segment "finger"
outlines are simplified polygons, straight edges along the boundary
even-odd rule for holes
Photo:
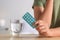
[[[45,25],[42,23],[40,23],[34,26],[39,27],[41,27]]]
[[[47,32],[47,29],[45,27],[41,27],[40,30],[41,33],[43,33]]]
[[[36,29],[39,33],[41,31],[40,27],[36,27]]]
[[[40,21],[36,21],[35,24],[38,24],[39,22]]]
[[[41,30],[45,30],[47,28],[43,26],[42,26],[38,28]]]
[[[36,21],[34,25],[36,26],[40,25],[39,24],[38,20],[37,23]]]
[[[39,27],[37,27],[36,30],[40,32],[46,32],[46,28],[43,26]]]
[[[44,34],[48,31],[44,30],[40,30],[38,27],[37,30],[40,34]]]
[[[36,27],[39,25],[34,23],[37,23],[35,22],[31,24]]]
[[[39,30],[45,29],[43,24],[39,25],[36,27],[36,30],[41,31]]]
[[[46,33],[48,31],[44,30],[40,30],[40,33]]]
[[[43,23],[43,21],[39,20],[40,21],[35,22],[35,24]]]
[[[36,30],[40,31],[40,26],[38,26],[37,25]]]
[[[39,32],[40,30],[37,26],[36,30]]]

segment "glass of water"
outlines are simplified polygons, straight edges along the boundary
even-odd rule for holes
[[[22,26],[20,25],[22,25],[20,21],[18,20],[11,20],[10,25],[11,23],[11,32],[12,36],[19,36],[20,31],[21,33]]]

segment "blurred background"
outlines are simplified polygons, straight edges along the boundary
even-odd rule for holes
[[[21,31],[21,34],[37,34],[37,31],[29,26],[26,22],[24,22],[24,20],[22,19],[22,17],[26,12],[29,12],[33,16],[33,14],[34,13],[32,7],[34,0],[0,0],[0,34],[3,33],[5,34],[5,33],[9,33],[10,32],[10,27],[11,25],[10,25],[10,21],[15,19],[19,19],[20,21],[23,22],[24,25],[23,24],[22,31]],[[27,27],[28,25],[29,27]],[[24,24],[25,23],[25,24]]]

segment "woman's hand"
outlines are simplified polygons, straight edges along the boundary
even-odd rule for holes
[[[52,34],[51,30],[50,30],[48,25],[47,22],[40,20],[38,21],[34,24],[38,26],[36,28],[40,35],[45,36],[52,36]]]

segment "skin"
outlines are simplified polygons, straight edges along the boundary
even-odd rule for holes
[[[52,19],[52,12],[53,12],[53,0],[47,0],[45,8],[43,6],[34,6],[34,16],[35,16],[36,22],[35,25],[37,25],[36,29],[39,32],[40,35],[42,35],[42,36],[50,36],[50,37],[53,37],[53,36],[60,36],[60,28],[52,28],[50,29],[51,19]],[[37,24],[38,24],[38,25]]]

